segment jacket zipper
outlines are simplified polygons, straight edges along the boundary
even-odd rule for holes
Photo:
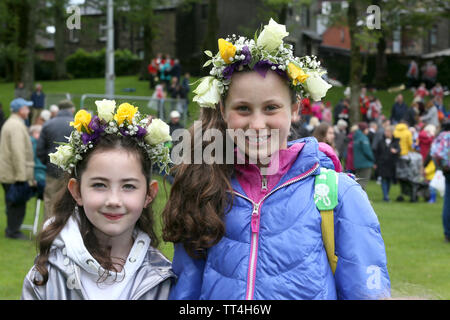
[[[319,163],[316,163],[314,166],[303,174],[294,179],[290,180],[276,188],[267,194],[257,203],[254,202],[249,198],[233,190],[234,194],[249,201],[253,206],[251,220],[251,227],[252,231],[248,272],[247,285],[246,300],[252,300],[254,293],[256,271],[257,259],[257,254],[259,234],[260,210],[262,203],[265,199],[273,193],[282,188],[306,178],[315,172],[319,168]]]

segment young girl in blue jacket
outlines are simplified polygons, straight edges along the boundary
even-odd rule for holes
[[[211,129],[233,138],[234,146],[233,162],[228,161],[230,154],[224,143],[215,150],[216,161],[190,164],[186,161],[175,167],[175,178],[169,199],[163,213],[164,223],[163,238],[174,243],[173,269],[177,276],[177,284],[171,289],[170,298],[177,299],[379,299],[390,297],[390,283],[386,263],[386,254],[378,220],[365,193],[357,182],[341,172],[338,176],[338,203],[334,211],[335,254],[337,258],[337,266],[334,273],[328,261],[321,230],[321,215],[314,201],[315,177],[326,168],[334,169],[333,160],[321,151],[315,138],[306,138],[288,142],[291,117],[299,111],[298,94],[320,101],[330,86],[321,78],[322,70],[314,57],[294,58],[291,46],[282,41],[287,34],[285,27],[271,20],[254,40],[235,36],[219,40],[219,53],[204,52],[211,58],[204,66],[212,66],[210,76],[200,79],[194,100],[202,107],[200,118],[203,132]],[[200,145],[192,139],[187,154],[194,155]],[[216,135],[214,142],[203,141],[200,148],[204,153],[218,140]],[[195,125],[189,130],[195,136]]]

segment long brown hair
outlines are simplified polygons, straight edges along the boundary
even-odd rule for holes
[[[232,208],[233,202],[231,179],[233,172],[233,164],[227,164],[226,159],[222,159],[222,164],[217,163],[209,164],[179,164],[172,169],[175,176],[170,195],[162,214],[163,222],[163,237],[164,241],[183,244],[186,251],[192,258],[200,258],[205,257],[206,250],[219,242],[225,233],[224,215]],[[208,129],[218,129],[225,138],[227,126],[218,105],[214,108],[201,108],[200,117],[202,132]],[[189,130],[191,139],[190,144],[191,159],[194,159],[194,126],[190,126]],[[286,81],[289,90],[292,104],[299,102],[295,91],[290,88]],[[222,156],[226,157],[226,146],[223,142]],[[205,148],[210,142],[202,142],[201,151]],[[223,96],[222,102],[226,101],[226,96]],[[240,72],[250,72],[246,70]]]
[[[99,274],[99,279],[106,279],[107,270],[118,271],[116,265],[122,265],[122,263],[113,262],[110,252],[110,248],[106,248],[101,246],[94,232],[94,227],[85,215],[83,207],[77,205],[67,187],[57,195],[57,200],[52,208],[53,213],[52,222],[39,233],[38,240],[38,246],[39,254],[34,265],[42,277],[42,280],[36,279],[33,280],[36,285],[44,285],[48,280],[48,270],[47,265],[51,247],[53,242],[65,226],[68,220],[74,213],[76,208],[78,209],[80,221],[80,231],[86,248],[105,270],[105,274]],[[93,149],[89,150],[82,160],[78,162],[75,172],[71,174],[66,174],[65,179],[65,186],[71,178],[80,179],[92,155],[97,152],[121,148],[126,152],[136,154],[142,165],[142,171],[146,179],[147,189],[151,178],[151,173],[152,165],[145,155],[145,151],[138,146],[134,138],[126,137],[121,137],[117,135],[105,135],[100,139]],[[150,236],[152,247],[158,247],[159,241],[154,230],[154,220],[151,205],[144,209],[136,225],[142,230]]]
[[[175,243],[182,243],[189,255],[196,258],[203,256],[204,250],[214,245],[224,236],[225,228],[223,218],[231,196],[226,192],[232,190],[230,182],[233,167],[222,160],[222,164],[215,163],[211,164],[180,164],[173,167],[172,171],[175,175],[169,198],[163,211],[163,240]],[[213,128],[220,130],[224,138],[226,133],[226,124],[222,117],[218,106],[216,109],[204,108],[200,111],[200,120],[202,124],[202,131]],[[190,126],[189,131],[191,139],[190,144],[191,157],[194,157],[194,126]],[[209,142],[202,142],[202,151],[206,146]],[[227,150],[223,150],[224,157]]]

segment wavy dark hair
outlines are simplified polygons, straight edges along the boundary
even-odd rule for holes
[[[47,265],[51,247],[54,240],[62,230],[70,217],[74,214],[76,206],[78,208],[80,223],[80,231],[86,248],[99,263],[105,271],[104,274],[99,274],[99,281],[106,279],[109,270],[118,272],[117,266],[123,266],[125,261],[116,262],[118,259],[110,256],[110,248],[101,246],[94,232],[94,227],[85,215],[83,207],[77,205],[67,187],[56,194],[57,200],[52,208],[53,216],[53,221],[41,231],[37,239],[37,242],[39,254],[35,262],[36,269],[41,274],[42,278],[33,280],[36,285],[43,285],[47,283],[48,279],[48,270]],[[104,135],[97,143],[93,149],[89,150],[82,160],[78,162],[74,173],[65,175],[65,186],[72,177],[80,181],[82,175],[85,170],[90,159],[94,153],[120,148],[127,152],[137,155],[142,167],[142,172],[146,179],[147,189],[151,178],[152,164],[148,161],[144,150],[138,146],[134,138],[130,137],[123,137],[116,135]],[[142,213],[136,225],[144,232],[148,234],[151,240],[151,246],[157,248],[159,241],[154,230],[154,223],[153,212],[150,205],[144,208]]]
[[[226,164],[226,159],[222,159],[222,164],[215,163],[211,164],[178,164],[172,170],[174,177],[170,195],[162,214],[163,222],[163,240],[167,242],[181,243],[189,255],[194,258],[205,258],[206,250],[219,242],[225,233],[224,215],[232,209],[233,201],[231,179],[233,172],[233,164]],[[222,137],[226,137],[227,126],[220,111],[219,104],[214,108],[200,108],[200,119],[203,133],[208,129],[217,129],[222,133]],[[194,159],[194,140],[194,126],[190,126],[189,131],[191,139],[190,144],[191,159]],[[289,89],[292,104],[299,102],[295,91],[286,83]],[[211,142],[203,141],[201,148],[202,152]],[[222,156],[226,157],[226,143],[223,143]],[[225,95],[221,101],[227,100]]]

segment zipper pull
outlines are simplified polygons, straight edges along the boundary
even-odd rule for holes
[[[267,178],[266,176],[262,176],[262,182],[261,191],[266,191],[268,190],[267,183]]]
[[[254,204],[251,220],[251,225],[252,231],[253,233],[257,233],[259,230],[259,214],[258,210],[259,208],[259,204]]]

